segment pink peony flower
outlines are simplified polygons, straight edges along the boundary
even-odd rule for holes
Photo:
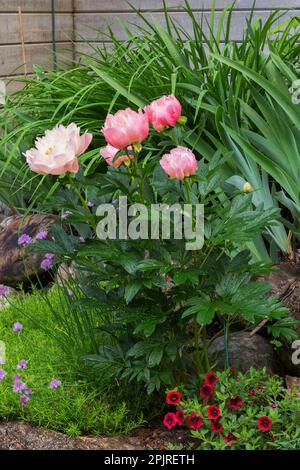
[[[73,123],[67,126],[60,125],[51,130],[47,130],[42,138],[37,138],[35,142],[35,147],[26,151],[24,155],[31,170],[36,173],[58,175],[68,172],[77,173],[79,168],[77,157],[83,153],[91,143],[92,135],[86,132],[80,137],[80,128]]]
[[[149,133],[149,123],[147,115],[141,110],[136,112],[129,108],[119,111],[114,115],[108,114],[106,118],[102,132],[107,143],[120,150],[132,144],[139,144],[146,139]]]
[[[172,149],[169,154],[164,154],[159,163],[167,175],[175,179],[182,180],[186,177],[194,174],[197,170],[197,161],[195,156],[191,150],[187,148],[178,146],[180,147]]]
[[[115,155],[116,155],[119,150],[111,145],[109,143],[108,145],[100,150],[100,152],[101,156],[105,159],[107,164],[111,166],[113,166],[117,168],[124,162],[128,161],[133,158],[135,157],[132,154],[128,155],[124,154],[114,160]],[[128,146],[128,150],[132,149],[131,145],[129,148]]]
[[[168,96],[164,96],[154,101],[149,105],[144,108],[145,113],[146,113],[151,124],[152,124],[156,131],[160,132],[163,131],[166,126],[174,126],[180,117],[182,109],[181,105],[177,98],[173,94]]]

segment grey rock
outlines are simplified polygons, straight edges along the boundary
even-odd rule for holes
[[[31,253],[27,246],[18,246],[18,239],[21,234],[26,233],[34,240],[38,232],[43,231],[51,232],[51,226],[56,219],[56,216],[48,215],[31,214],[23,218],[19,216],[14,216],[6,220],[6,224],[0,232],[0,283],[11,286],[15,286],[22,282],[26,282],[33,278],[38,274],[44,274],[44,271],[39,267],[44,256]]]
[[[229,365],[244,373],[252,367],[257,368],[261,368],[265,367],[270,373],[278,372],[279,366],[274,350],[267,339],[259,335],[255,335],[250,337],[248,332],[238,332],[230,334],[229,340]],[[216,362],[217,367],[224,368],[225,359],[224,336],[220,336],[214,340],[209,349],[209,353],[211,360]]]
[[[7,206],[7,205],[0,201],[0,215],[6,217],[10,216],[15,214],[15,211]]]

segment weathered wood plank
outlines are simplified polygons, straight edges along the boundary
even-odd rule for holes
[[[21,6],[23,12],[51,12],[51,0],[0,0],[0,15],[3,12],[18,12],[18,6]],[[73,12],[73,0],[55,0],[55,7],[57,12]]]
[[[145,26],[142,20],[136,15],[132,13],[124,13],[117,16],[115,14],[91,13],[74,14],[75,32],[75,39],[81,42],[83,38],[90,41],[109,40],[105,35],[108,23],[119,40],[123,40],[127,39],[127,35],[119,21],[124,22],[130,31],[138,31],[131,23]],[[234,11],[232,17],[232,30],[231,40],[239,40],[243,37],[243,32],[246,26],[246,17],[249,16],[249,11]],[[191,21],[187,14],[183,12],[173,12],[172,17],[186,29],[190,33],[192,33],[192,26]],[[165,21],[163,13],[145,13],[146,18],[155,18],[160,24],[165,25]],[[253,18],[261,18],[263,22],[269,15],[269,11],[256,11]],[[217,29],[218,22],[221,16],[221,12],[216,12],[215,17],[215,28]],[[286,17],[291,16],[299,16],[297,9],[286,13]],[[204,32],[209,33],[209,28],[206,21],[203,21]],[[196,12],[195,16],[201,21],[202,12]],[[207,12],[203,15],[209,20],[209,13]],[[283,22],[282,18],[278,23]]]
[[[76,12],[80,12],[93,11],[97,12],[116,11],[120,12],[125,11],[131,11],[127,1],[123,0],[74,0],[74,8]],[[257,0],[255,7],[257,9],[288,8],[294,9],[300,7],[300,0]],[[140,10],[162,10],[162,0],[131,0],[130,3]],[[201,10],[202,8],[209,10],[212,4],[212,0],[189,0],[190,6],[194,9]],[[235,7],[237,9],[251,9],[253,5],[253,0],[237,0]],[[169,8],[178,9],[183,9],[185,1],[183,0],[165,0]],[[229,0],[216,0],[216,8],[220,10],[232,2]]]
[[[22,80],[22,77],[24,76],[16,76],[14,77],[2,77],[0,80],[1,81],[3,81],[6,85],[6,94],[10,94],[23,88],[25,84]],[[30,74],[29,74],[29,76],[34,76]]]
[[[52,39],[52,27],[51,14],[44,13],[36,14],[28,14],[26,13],[22,15],[24,38],[25,43],[35,43],[50,42]],[[20,44],[19,18],[17,14],[4,14],[0,13],[0,44]],[[56,15],[56,41],[64,41],[71,40],[73,32],[73,21],[71,13],[63,14],[60,13]]]
[[[0,76],[19,75],[23,72],[22,48],[18,45],[12,46],[0,46]],[[30,44],[25,46],[26,61],[28,72],[33,70],[33,64],[37,64],[42,67],[49,67],[52,63],[52,51],[50,42],[43,44]],[[72,59],[73,55],[72,46],[69,42],[57,44],[58,60],[63,60],[64,56],[68,60]]]
[[[84,42],[76,42],[75,45],[75,59],[79,59],[81,53],[82,54],[86,54],[92,56],[97,56],[98,54],[97,48],[101,49],[104,47],[109,51],[111,51],[114,47],[113,43],[109,42],[92,42],[88,43]]]

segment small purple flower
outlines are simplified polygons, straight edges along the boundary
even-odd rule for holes
[[[27,367],[27,365],[28,361],[24,359],[21,359],[18,364],[17,367],[17,369],[26,369]]]
[[[47,258],[43,259],[40,265],[40,268],[46,271],[51,269],[53,267],[53,263],[52,260],[46,259]]]
[[[31,396],[33,392],[32,393],[32,389],[26,389],[24,392],[25,395],[30,396]]]
[[[2,284],[0,284],[0,297],[4,297],[8,294],[9,290],[9,287]]]
[[[56,379],[52,379],[52,381],[50,383],[49,387],[52,389],[56,389],[60,387],[61,386],[61,382],[60,381]]]
[[[13,376],[13,380],[16,381],[20,380],[21,379],[21,375],[20,374],[16,374]]]
[[[32,238],[28,235],[26,234],[22,234],[18,239],[18,245],[21,246],[30,244],[32,242]]]
[[[90,201],[88,201],[88,204],[87,204],[89,208],[93,208],[94,204]]]
[[[29,397],[26,395],[22,395],[20,398],[20,403],[22,406],[26,406],[27,405],[29,401]]]
[[[80,235],[79,240],[82,244],[83,243],[85,242],[85,238],[81,236]]]
[[[55,258],[55,254],[51,253],[46,253],[45,256],[46,259],[53,260]]]
[[[43,240],[47,239],[48,233],[47,231],[43,231],[39,232],[36,236],[36,239],[39,240]]]
[[[19,322],[15,322],[17,323],[14,323],[13,327],[13,331],[16,332],[21,332],[23,328],[23,325]]]
[[[69,218],[70,215],[72,215],[72,212],[67,210],[67,211],[64,212],[61,216],[61,220],[65,220]]]
[[[16,393],[20,393],[25,390],[27,389],[27,385],[23,382],[20,380],[15,380],[13,386],[13,392]]]
[[[2,381],[5,377],[7,374],[2,368],[0,371],[0,381]]]
[[[56,256],[52,253],[46,253],[45,256],[40,265],[41,269],[45,270],[49,270],[52,269],[53,265],[53,261],[55,257]]]

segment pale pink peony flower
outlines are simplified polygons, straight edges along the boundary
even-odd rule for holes
[[[62,125],[58,125],[54,129],[46,131],[44,136],[35,140],[35,148],[28,149],[24,154],[31,170],[36,173],[58,175],[68,172],[77,173],[79,166],[77,157],[86,151],[92,140],[92,134],[86,133],[80,136],[80,128],[73,123],[66,127]]]
[[[111,145],[109,143],[108,145],[100,150],[100,152],[101,156],[105,159],[107,164],[111,166],[113,166],[117,168],[124,162],[134,158],[134,154],[128,154],[130,155],[125,154],[120,156],[114,160],[115,155],[116,155],[119,150]],[[128,147],[128,150],[132,150],[132,146]]]
[[[150,122],[152,124],[156,131],[160,132],[163,131],[166,126],[174,126],[180,117],[182,109],[181,105],[177,98],[173,94],[168,96],[163,96],[159,99],[155,100],[143,109],[147,115]]]
[[[171,150],[169,154],[164,154],[159,163],[167,175],[175,179],[182,180],[186,177],[194,174],[197,170],[197,161],[195,156],[191,150],[187,148],[179,146]]]
[[[108,114],[102,131],[107,143],[120,150],[132,144],[139,144],[146,139],[149,133],[149,122],[146,114],[140,109],[137,113],[128,107],[127,109],[118,111],[115,115]]]

